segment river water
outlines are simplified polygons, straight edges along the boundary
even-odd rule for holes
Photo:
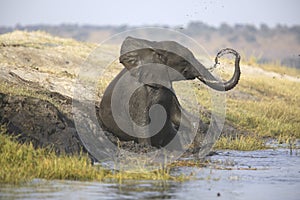
[[[117,183],[84,182],[74,181],[65,181],[57,180],[53,181],[39,180],[33,180],[32,182],[17,186],[7,185],[0,185],[0,199],[47,199],[51,200],[58,199],[187,199],[218,199],[243,200],[252,199],[257,200],[261,199],[265,200],[269,199],[276,200],[300,200],[300,151],[296,150],[291,153],[289,149],[267,149],[269,150],[253,151],[244,152],[242,151],[219,151],[217,155],[211,157],[212,164],[205,168],[187,167],[182,167],[175,169],[172,173],[194,174],[194,179],[180,183],[169,181],[165,182],[145,181],[126,181],[121,184]]]

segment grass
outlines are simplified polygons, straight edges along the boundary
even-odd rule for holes
[[[15,96],[21,96],[32,97],[47,101],[48,101],[58,108],[58,109],[63,110],[63,109],[60,103],[58,102],[53,98],[51,98],[48,94],[47,96],[47,91],[43,91],[35,89],[31,87],[26,86],[25,84],[21,85],[22,84],[15,85],[11,83],[9,83],[5,81],[0,80],[0,92],[8,95]]]
[[[13,137],[5,135],[2,130],[0,137],[1,144],[0,147],[0,183],[21,183],[30,180],[34,178],[55,179],[85,180],[103,180],[109,173],[108,171],[99,169],[97,170],[91,166],[90,162],[87,156],[83,155],[75,157],[76,156],[62,156],[58,157],[52,152],[46,149],[34,149],[31,144],[19,144]]]
[[[300,91],[299,89],[300,83],[289,81],[290,80],[267,78],[246,78],[241,81],[240,88],[243,91],[255,96],[258,100],[254,101],[253,100],[228,98],[227,109],[227,119],[233,122],[237,127],[243,128],[260,136],[265,137],[271,137],[275,138],[281,135],[300,138],[300,104],[299,100],[300,96]]]
[[[292,68],[287,66],[284,66],[280,64],[280,61],[269,62],[267,63],[259,64],[259,58],[258,58],[254,56],[250,56],[248,59],[244,59],[243,61],[245,65],[246,64],[252,66],[256,66],[263,69],[267,71],[274,72],[278,73],[282,75],[287,75],[299,77],[300,75],[300,70],[296,68]]]
[[[227,113],[226,120],[238,128],[250,134],[227,137],[222,136],[215,145],[214,149],[255,150],[265,148],[264,138],[273,138],[284,143],[292,143],[296,138],[300,138],[300,96],[299,83],[283,78],[275,78],[267,76],[258,76],[246,73],[242,72],[241,80],[235,89],[227,93]],[[147,171],[142,168],[138,171],[127,171],[107,170],[100,166],[93,166],[87,155],[82,154],[78,156],[56,155],[48,149],[34,149],[31,144],[18,144],[15,137],[5,135],[5,129],[1,126],[0,133],[0,183],[20,183],[32,180],[33,178],[52,179],[63,179],[89,181],[110,181],[121,182],[125,180],[157,180],[164,181],[168,180],[181,181],[190,178],[182,175],[172,176],[170,171],[173,167],[192,166],[202,167],[202,163],[178,161],[166,168],[161,168],[155,171]],[[72,40],[53,37],[43,32],[30,33],[17,31],[13,33],[0,36],[0,46],[13,46],[13,50],[7,49],[0,56],[2,66],[28,67],[40,71],[73,78],[77,75],[75,68],[85,59],[96,45],[82,43]],[[182,82],[181,86],[175,87],[177,94],[182,94],[181,103],[188,111],[194,111],[189,101],[190,95],[195,95],[198,102],[204,110],[211,111],[211,99],[209,90],[202,86],[199,88],[198,82]],[[27,96],[39,98],[50,102],[58,108],[63,110],[59,102],[39,90],[26,85],[15,85],[0,81],[0,91],[6,94]],[[245,62],[245,63],[271,71],[296,77],[300,75],[299,70],[289,69],[275,65],[258,65],[254,59]],[[103,93],[105,88],[117,72],[120,66],[114,62],[111,67],[106,70],[107,76],[98,82],[99,96]],[[64,65],[67,60],[75,65],[73,71],[68,68],[66,75]],[[22,59],[27,57],[23,49],[31,51],[31,62]],[[187,86],[194,91],[186,90]],[[59,66],[59,68],[50,68],[53,66]]]
[[[58,77],[69,77],[74,78],[78,73],[76,69],[80,66],[96,46],[95,44],[85,43],[79,42],[75,40],[55,37],[45,32],[39,31],[32,32],[20,31],[13,31],[15,32],[0,35],[0,46],[1,50],[0,59],[0,65],[5,66],[23,68],[50,74],[54,74]]]
[[[249,135],[243,136],[245,135],[241,135],[239,136],[234,137],[230,136],[228,137],[222,136],[220,137],[214,146],[215,149],[227,149],[231,150],[250,151],[257,150],[266,148],[265,142],[259,137],[255,135]]]
[[[169,173],[171,168],[167,167],[151,171],[141,170],[137,172],[111,170],[105,169],[100,166],[93,166],[88,156],[84,154],[71,156],[67,155],[62,155],[58,156],[53,152],[46,148],[34,149],[33,144],[21,144],[16,141],[16,137],[5,135],[6,129],[1,125],[0,132],[0,183],[19,184],[37,178],[50,180],[57,179],[71,180],[90,181],[106,181],[121,182],[127,180],[145,180],[166,181],[170,180],[175,181],[183,181],[189,179],[189,177],[183,175],[173,176]]]
[[[259,74],[243,72],[243,67],[240,81],[236,88],[232,91],[227,92],[226,103],[226,120],[232,124],[237,128],[251,134],[247,136],[230,137],[230,138],[221,137],[214,148],[221,149],[253,150],[263,148],[263,142],[268,138],[276,139],[281,142],[283,137],[285,142],[296,138],[300,139],[300,89],[299,91],[300,82],[282,77],[275,77],[275,78],[268,74]],[[293,77],[298,77],[300,74],[299,70],[268,64],[269,65],[259,65],[255,63],[251,64],[255,66],[264,69],[268,68],[268,70],[287,74]],[[211,110],[211,98],[208,90],[202,88],[200,89],[195,89],[198,102],[208,110]]]
[[[74,55],[84,58],[91,52],[87,51],[95,47],[95,44],[79,42],[73,39],[69,39],[57,37],[55,37],[45,32],[41,31],[28,32],[24,31],[15,31],[7,34],[0,35],[0,44],[3,46],[9,46],[20,47],[40,49],[48,49],[54,48],[56,51]]]

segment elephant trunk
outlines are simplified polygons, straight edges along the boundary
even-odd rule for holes
[[[220,81],[215,78],[209,71],[205,69],[204,73],[201,73],[201,76],[196,77],[201,81],[213,89],[220,91],[227,91],[232,89],[237,85],[240,78],[241,71],[240,70],[240,57],[239,53],[232,49],[228,48],[227,48],[218,52],[218,53],[215,59],[215,63],[218,64],[218,58],[219,58],[225,54],[231,54],[235,55],[235,68],[234,73],[231,79],[227,81],[223,82]]]

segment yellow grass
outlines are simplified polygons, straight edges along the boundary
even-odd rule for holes
[[[170,174],[170,167],[162,167],[151,171],[144,169],[144,170],[129,172],[131,171],[111,170],[106,169],[101,166],[93,166],[87,154],[84,154],[71,156],[63,155],[58,156],[53,152],[47,148],[35,149],[32,144],[21,144],[16,142],[16,138],[5,134],[6,130],[2,125],[0,131],[0,183],[9,183],[16,184],[29,181],[35,178],[48,179],[46,180],[58,179],[62,179],[86,181],[106,181],[121,182],[127,180],[148,180],[165,181],[169,180],[178,181],[183,181],[189,179],[189,176],[182,175],[174,176]]]
[[[286,142],[292,138],[300,138],[300,82],[294,79],[300,75],[299,70],[273,65],[258,65],[252,59],[253,65],[269,70],[287,74],[293,78],[279,76],[275,77],[267,74],[261,74],[249,73],[242,71],[242,75],[238,85],[233,91],[227,92],[226,103],[226,120],[241,130],[252,133],[250,137],[246,136],[234,138],[229,138],[221,137],[216,146],[216,148],[236,148],[241,150],[254,149],[256,143],[259,150],[262,146],[260,142],[267,138],[272,138],[280,140],[284,137]],[[210,111],[211,109],[211,99],[209,91],[203,88],[201,89],[195,89],[199,103]],[[223,77],[228,77],[228,73]],[[243,144],[249,144],[249,146],[240,144]],[[254,66],[252,70],[256,70]],[[222,73],[222,69],[218,71]]]
[[[260,78],[244,78],[241,82],[239,86],[241,90],[256,97],[258,100],[254,100],[227,98],[227,118],[239,127],[250,131],[256,133],[261,136],[276,137],[280,135],[293,136],[300,138],[300,91],[299,89],[300,83],[282,79],[264,78],[258,77]]]
[[[298,77],[300,77],[300,70],[296,68],[293,68],[281,65],[280,62],[281,61],[276,61],[262,64],[258,64],[258,60],[260,59],[254,56],[251,56],[247,59],[243,59],[243,63],[252,66],[256,66],[265,70],[278,73],[282,75],[288,75]]]
[[[264,138],[268,137],[289,143],[292,139],[300,138],[300,83],[284,78],[275,78],[267,76],[256,76],[242,72],[241,79],[237,87],[232,91],[228,92],[226,108],[227,115],[225,119],[236,127],[252,133],[248,135],[238,135],[234,137],[227,137],[222,136],[214,147],[220,149],[252,150],[264,148]],[[0,183],[18,183],[30,180],[34,178],[53,179],[87,180],[92,181],[120,181],[131,179],[138,180],[142,179],[153,180],[171,180],[182,181],[188,177],[182,176],[172,176],[169,168],[164,168],[154,171],[146,171],[134,172],[110,170],[105,169],[100,166],[96,167],[92,165],[87,155],[82,154],[78,156],[57,156],[48,149],[33,149],[32,144],[18,144],[15,139],[4,134],[5,130],[1,127],[0,142]],[[0,36],[0,45],[17,47],[0,55],[2,66],[25,67],[62,76],[66,69],[61,66],[67,66],[67,76],[72,78],[76,76],[76,69],[97,45],[78,42],[74,40],[58,38],[43,32],[15,32]],[[30,96],[46,100],[52,103],[61,110],[59,103],[46,95],[32,88],[17,86],[0,81],[0,91],[6,94]],[[211,111],[211,101],[210,92],[203,86],[199,87],[198,82],[188,82],[195,85],[191,87],[186,81],[183,86],[192,88],[200,105],[206,110]],[[296,77],[300,75],[300,71],[276,65],[257,65],[257,59],[253,58],[243,63],[272,71]],[[120,68],[115,62],[107,72],[108,76],[99,81],[99,97],[103,92],[107,85]],[[194,109],[189,107],[189,102],[184,100],[192,94],[182,86],[182,105],[190,111]],[[33,60],[28,63],[21,59],[26,57],[25,52],[36,52],[29,56]],[[198,165],[198,163],[189,163],[179,162],[176,166]],[[62,65],[67,61],[72,61],[73,72],[68,65]],[[240,93],[246,94],[246,98],[239,98]],[[54,65],[58,68],[50,68]],[[224,77],[228,77],[228,73]]]
[[[234,150],[249,151],[261,149],[265,149],[266,148],[265,143],[260,137],[253,135],[249,135],[243,136],[245,135],[239,135],[241,136],[231,137],[233,136],[227,137],[221,136],[214,146],[215,149],[227,149]]]

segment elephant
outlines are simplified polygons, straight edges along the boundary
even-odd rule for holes
[[[191,125],[190,118],[191,114],[184,110],[179,103],[172,85],[173,81],[192,80],[196,78],[211,88],[218,91],[227,91],[233,88],[238,84],[240,77],[240,55],[235,50],[227,48],[217,54],[216,63],[218,63],[218,58],[226,53],[231,53],[235,55],[235,70],[230,80],[223,82],[214,77],[205,66],[200,63],[189,49],[174,41],[151,41],[128,36],[122,43],[119,60],[121,64],[125,67],[112,81],[106,89],[101,100],[98,113],[101,126],[105,130],[113,134],[122,141],[128,141],[132,140],[138,143],[145,143],[160,148],[167,146],[175,137],[180,126],[189,132]],[[175,146],[180,146],[180,141],[176,140]]]

